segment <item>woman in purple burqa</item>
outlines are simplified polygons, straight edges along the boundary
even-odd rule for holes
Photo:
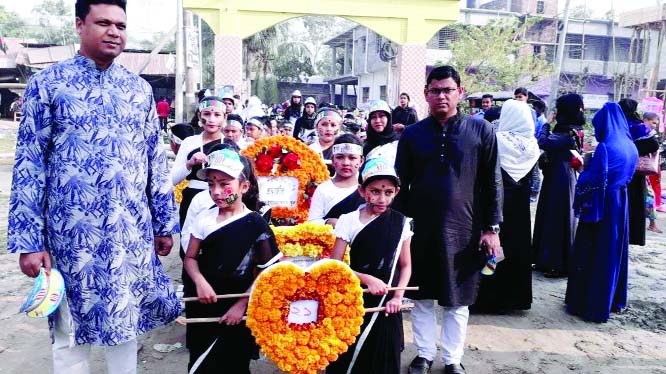
[[[645,202],[647,190],[646,177],[647,176],[635,173],[630,184],[628,189],[629,203],[629,244],[644,246],[646,237],[646,219],[647,219]],[[640,116],[637,112],[638,103],[632,99],[625,98],[618,102],[628,124],[631,137],[640,156],[644,156],[659,150],[659,142],[656,132],[645,124]]]

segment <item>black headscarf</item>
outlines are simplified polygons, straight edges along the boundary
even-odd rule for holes
[[[640,116],[637,112],[638,106],[638,102],[632,99],[628,98],[622,98],[618,103],[627,120],[628,123],[632,123],[643,122]]]
[[[194,127],[188,123],[181,123],[173,125],[169,129],[171,135],[181,141],[188,137],[196,134]]]
[[[585,123],[585,118],[583,110],[584,106],[583,99],[580,95],[571,93],[573,94],[566,94],[558,98],[556,102],[556,108],[557,112],[556,117],[556,124],[553,130],[554,133],[565,133],[574,130],[580,130]]]
[[[371,112],[368,117],[367,133],[367,137],[366,142],[364,146],[363,151],[364,156],[365,156],[376,147],[384,145],[392,142],[399,139],[398,135],[394,132],[392,124],[391,114],[387,112],[387,124],[383,131],[379,133],[375,130],[370,123],[370,118]]]
[[[489,122],[491,123],[496,120],[500,118],[501,111],[501,107],[494,106],[484,112],[484,119]]]

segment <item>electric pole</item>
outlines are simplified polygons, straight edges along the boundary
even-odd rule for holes
[[[549,99],[549,108],[554,108],[555,101],[557,97],[559,89],[560,77],[563,62],[565,42],[566,38],[568,25],[570,4],[570,0],[566,0],[564,10],[562,29],[560,37],[558,41],[557,53],[556,56],[555,73],[554,75],[555,79],[552,85],[551,93]]]
[[[185,55],[184,50],[183,13],[182,0],[176,0],[177,12],[176,46],[176,61],[175,84],[175,122],[179,123],[183,122],[183,118],[184,83],[185,76],[184,65],[184,61]]]

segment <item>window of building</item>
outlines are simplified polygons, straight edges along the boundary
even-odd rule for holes
[[[632,46],[631,38],[615,38],[615,57],[616,61],[621,62],[631,62],[638,63],[642,62],[643,52],[643,40],[635,40]],[[612,59],[612,51],[611,53],[611,61]],[[612,46],[608,49],[612,49]]]
[[[445,27],[439,30],[439,38],[438,49],[450,49],[450,43],[457,40],[457,34],[455,30],[451,28]]]
[[[376,35],[376,41],[375,46],[376,54],[378,54],[381,52],[383,41],[383,37],[379,35]]]
[[[542,46],[537,44],[533,45],[533,54],[536,55],[541,55],[542,51]]]
[[[385,85],[380,85],[379,90],[380,88],[380,100],[388,101],[387,100],[387,86]]]
[[[362,87],[362,102],[365,103],[369,101],[370,92],[370,88],[368,87]]]
[[[539,14],[544,14],[545,12],[545,1],[541,0],[537,0],[536,5],[536,13]]]
[[[576,34],[567,34],[565,41],[565,51],[570,59],[582,59],[582,35]]]

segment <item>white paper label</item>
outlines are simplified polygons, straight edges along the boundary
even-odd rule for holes
[[[279,206],[293,208],[297,206],[297,202],[299,191],[298,177],[274,177],[258,176],[257,178],[259,190],[259,199],[266,204],[271,207]]]
[[[297,325],[303,324],[317,322],[318,301],[314,300],[299,300],[291,302],[290,307],[288,318],[288,323],[299,324]]]

